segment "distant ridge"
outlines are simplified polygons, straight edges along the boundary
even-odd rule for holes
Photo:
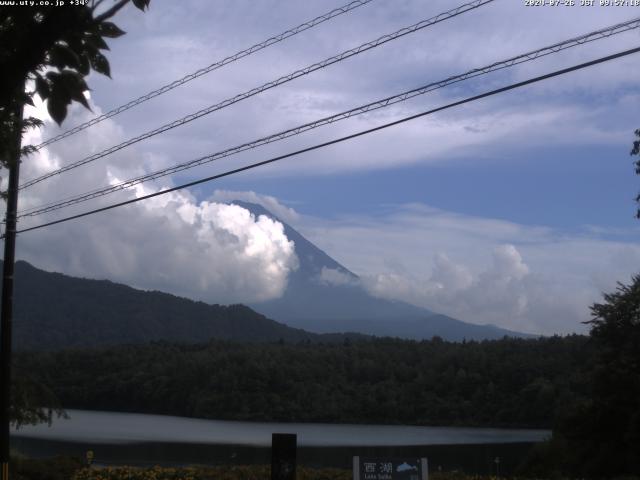
[[[123,344],[136,344],[159,341],[199,343],[214,339],[248,342],[297,342],[304,341],[342,342],[347,338],[355,338],[359,335],[317,335],[273,321],[243,305],[211,305],[156,291],[148,292],[104,280],[89,280],[41,270],[23,261],[16,262],[13,335],[15,348],[25,350],[49,350],[73,347],[88,347]]]
[[[416,339],[429,339],[435,336],[452,341],[495,339],[505,337],[533,337],[490,325],[471,324],[403,302],[386,300],[372,296],[362,287],[359,277],[310,242],[294,229],[260,205],[233,201],[256,216],[265,215],[282,223],[287,237],[294,242],[300,267],[289,275],[288,285],[282,297],[253,305],[212,305],[156,291],[144,291],[105,280],[90,280],[41,270],[24,261],[16,262],[13,336],[16,349],[38,350],[146,343],[156,341],[200,343],[213,339],[243,342],[343,342],[347,339],[363,339],[372,335]]]

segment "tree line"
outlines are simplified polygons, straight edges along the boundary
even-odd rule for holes
[[[549,428],[570,400],[585,393],[585,365],[590,359],[590,344],[586,336],[574,336],[533,339],[505,339],[494,341],[453,343],[436,338],[419,342],[386,338],[338,344],[285,343],[249,344],[217,341],[196,345],[166,343],[16,354],[15,363],[37,383],[48,385],[65,408],[74,408],[175,415],[215,419],[277,421],[371,423]]]

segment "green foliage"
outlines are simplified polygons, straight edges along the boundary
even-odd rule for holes
[[[77,471],[71,480],[259,480],[270,478],[270,466],[264,465],[253,465],[249,466],[223,466],[209,467],[205,466],[189,467],[155,467],[139,468],[126,466],[120,467],[88,468]],[[300,480],[350,480],[352,476],[351,471],[339,469],[314,469],[298,467],[296,478]]]
[[[79,458],[69,457],[57,457],[46,459],[32,459],[20,456],[12,455],[10,464],[11,478],[14,480],[69,480],[78,470],[82,468],[82,462]]]
[[[43,382],[34,380],[31,376],[22,374],[24,372],[15,372],[13,378],[11,389],[10,420],[13,425],[19,428],[25,425],[43,423],[51,423],[53,416],[56,415],[60,417],[65,415],[59,404],[58,400],[54,393]]]
[[[101,13],[96,10],[103,0],[99,0],[69,8],[54,7],[53,2],[36,2],[28,6],[0,7],[0,105],[0,163],[6,168],[13,157],[16,140],[27,126],[21,119],[22,106],[32,103],[32,97],[35,92],[45,101],[50,115],[59,125],[66,118],[68,106],[74,101],[90,108],[83,93],[89,89],[85,81],[91,70],[110,76],[109,62],[101,52],[109,48],[104,38],[117,38],[125,33],[108,20],[130,1],[120,0]],[[148,7],[150,0],[135,0],[133,5],[142,10]],[[34,81],[35,88],[34,92],[24,92],[25,86],[29,80]],[[34,119],[28,119],[32,126]]]
[[[587,398],[574,402],[570,411],[562,417],[553,435],[566,441],[565,469],[572,473],[595,478],[602,478],[620,475],[640,475],[640,366],[640,276],[635,276],[630,285],[619,284],[616,292],[605,295],[603,303],[593,305],[590,336],[595,350],[593,363],[589,373],[589,394]]]
[[[527,455],[518,467],[517,472],[521,476],[538,478],[557,479],[564,478],[562,473],[566,468],[566,457],[568,453],[566,443],[561,439],[556,437],[544,442],[536,444],[530,449]]]
[[[360,423],[389,423],[439,425],[550,427],[555,417],[574,396],[584,394],[580,367],[590,355],[585,337],[572,336],[529,340],[507,339],[496,341],[452,343],[437,340],[418,342],[390,339],[381,339],[343,344],[244,344],[216,341],[203,345],[186,345],[163,343],[92,350],[68,350],[58,352],[19,354],[15,360],[24,370],[48,376],[51,387],[66,408],[74,408],[166,414],[217,419]]]
[[[85,468],[77,471],[74,475],[71,480],[176,480],[201,480],[208,477],[203,476],[202,468],[198,469],[191,467],[184,467],[178,468],[153,466],[155,467],[140,468],[124,466],[119,467]]]

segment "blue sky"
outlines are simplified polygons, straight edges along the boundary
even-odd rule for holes
[[[352,213],[370,213],[373,207],[383,204],[396,204],[420,202],[445,210],[449,210],[471,215],[483,215],[530,225],[546,225],[568,230],[579,230],[588,224],[621,228],[639,226],[638,221],[634,218],[636,207],[634,200],[638,183],[633,173],[633,159],[629,154],[629,145],[622,145],[618,148],[539,148],[514,162],[498,159],[493,162],[484,162],[462,159],[438,165],[414,165],[378,172],[359,172],[320,178],[302,178],[294,182],[273,179],[245,181],[241,176],[219,182],[219,188],[234,190],[256,189],[263,193],[302,202],[304,211],[309,214],[322,215],[337,211],[348,211]],[[305,197],[322,201],[304,201]]]
[[[456,108],[357,139],[133,207],[20,236],[18,256],[46,269],[95,278],[104,278],[218,303],[250,301],[280,296],[296,263],[294,248],[277,225],[220,204],[235,197],[261,202],[362,278],[363,285],[375,295],[407,301],[469,321],[537,333],[583,332],[589,305],[637,271],[640,253],[634,198],[640,188],[629,153],[637,120],[640,66],[636,55]],[[639,16],[640,9],[632,7],[525,7],[521,1],[496,0],[487,5],[296,80],[29,189],[21,198],[22,207],[37,205],[119,181],[235,145],[415,87]],[[93,74],[89,80],[95,115],[341,5],[341,1],[239,1],[228,4],[188,0],[178,3],[154,1],[146,14],[129,7],[115,21],[129,34],[110,43],[113,80]],[[24,164],[22,178],[31,178],[365,42],[457,6],[453,1],[375,0],[368,5],[205,76],[68,139],[55,143]],[[537,75],[637,46],[640,34],[634,30],[429,93],[400,104],[166,178],[94,202],[42,217],[48,220],[136,196],[339,137]],[[35,111],[47,121],[44,129],[28,138],[35,143],[93,117],[90,112],[74,107],[62,130],[55,126],[40,105]],[[37,219],[26,219],[24,225],[36,225]]]

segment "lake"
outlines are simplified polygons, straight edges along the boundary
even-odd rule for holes
[[[272,433],[297,433],[299,463],[310,466],[328,466],[349,468],[352,456],[428,456],[432,465],[443,464],[448,470],[452,465],[476,471],[489,469],[496,456],[502,456],[501,471],[507,472],[510,461],[515,465],[531,444],[549,438],[550,432],[546,430],[372,425],[241,422],[197,419],[169,416],[76,410],[67,410],[70,419],[55,419],[51,427],[45,425],[27,426],[12,432],[12,447],[32,456],[47,456],[59,454],[83,455],[89,449],[95,451],[97,461],[104,463],[167,464],[182,464],[269,463],[269,449]]]

